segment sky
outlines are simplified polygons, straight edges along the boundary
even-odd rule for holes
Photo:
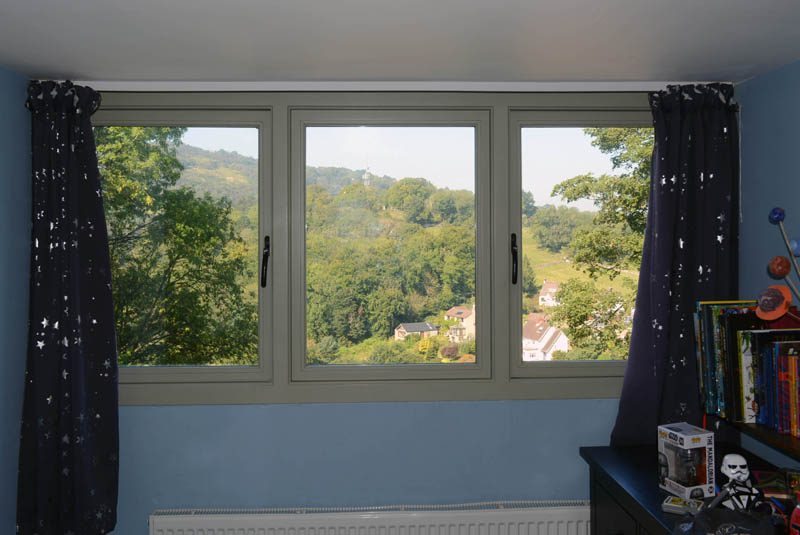
[[[307,165],[344,167],[352,169],[369,169],[374,175],[387,175],[395,178],[424,177],[439,187],[474,190],[475,172],[474,130],[470,127],[336,127],[308,127],[306,143]],[[567,204],[550,196],[553,186],[565,179],[590,172],[600,174],[613,172],[610,158],[591,145],[591,139],[579,128],[524,128],[522,132],[522,188],[533,193],[536,204]],[[188,129],[183,138],[183,143],[214,151],[222,149],[255,158],[258,154],[258,134],[255,128],[193,128]],[[568,204],[584,210],[596,209],[588,200]]]

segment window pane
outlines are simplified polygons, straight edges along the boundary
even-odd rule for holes
[[[98,159],[103,180],[105,208],[108,228],[120,364],[137,366],[216,365],[255,365],[258,360],[258,132],[258,128],[154,127],[96,127]]]
[[[653,136],[651,128],[522,128],[522,172],[523,324],[522,361],[579,360],[619,360],[627,357],[644,232]]]
[[[475,130],[471,127],[344,127],[306,127],[306,201],[307,363],[313,365],[366,365],[470,363],[476,361],[476,321],[475,296],[476,249]]]

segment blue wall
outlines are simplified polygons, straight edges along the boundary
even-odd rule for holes
[[[18,74],[0,68],[0,192],[0,296],[0,339],[3,343],[2,358],[0,362],[0,532],[13,534],[15,523],[15,503],[18,443],[27,331],[27,311],[30,223],[30,119],[24,105],[26,97],[26,79]]]
[[[768,285],[775,283],[766,273],[766,264],[774,255],[787,255],[786,249],[777,228],[768,223],[767,215],[774,205],[782,206],[787,212],[786,226],[789,237],[800,236],[800,112],[800,61],[739,85],[736,89],[737,99],[741,105],[742,209],[742,224],[740,236],[740,295],[744,298],[752,298]],[[743,445],[776,464],[795,467],[798,463],[771,450],[752,440],[745,439]]]
[[[737,99],[741,106],[742,202],[742,224],[740,238],[740,292],[743,297],[752,297],[774,281],[767,276],[766,264],[773,256],[787,254],[778,230],[767,221],[767,214],[772,206],[783,206],[787,212],[786,226],[789,236],[800,236],[800,118],[800,61],[744,83],[736,88]]]
[[[577,455],[580,445],[607,445],[617,406],[617,400],[571,400],[563,401],[527,401],[175,407],[122,407],[121,412],[121,472],[118,534],[145,534],[147,516],[154,508],[186,506],[268,506],[439,503],[488,500],[588,498],[588,468]]]

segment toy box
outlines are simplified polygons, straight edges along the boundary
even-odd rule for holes
[[[683,499],[702,499],[706,497],[714,496],[715,474],[714,451],[714,433],[682,422],[658,426],[658,458],[659,484],[661,488]]]

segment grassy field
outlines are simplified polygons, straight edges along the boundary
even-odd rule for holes
[[[561,283],[572,278],[577,278],[581,280],[590,280],[589,275],[583,271],[576,268],[565,252],[553,253],[539,246],[530,229],[525,228],[522,233],[522,247],[524,256],[529,258],[537,280],[537,284],[541,286],[544,280]],[[607,277],[599,277],[595,283],[602,288],[611,288],[617,291],[623,291],[631,284],[635,285],[638,278],[638,271],[629,270],[612,280]]]

